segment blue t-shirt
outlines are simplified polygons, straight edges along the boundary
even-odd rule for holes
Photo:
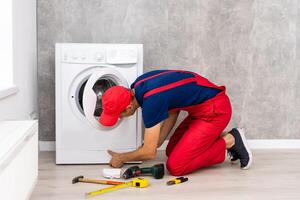
[[[168,118],[168,111],[175,108],[179,108],[194,105],[199,104],[217,95],[221,91],[217,89],[201,86],[194,82],[182,85],[168,90],[151,95],[143,99],[144,94],[149,91],[159,87],[188,78],[194,77],[194,75],[189,73],[185,73],[179,72],[174,71],[174,72],[163,74],[158,76],[142,82],[135,87],[135,96],[138,102],[141,107],[143,119],[146,129],[154,126],[167,118]],[[146,73],[137,78],[133,84],[132,82],[131,88],[134,88],[134,84],[138,81],[157,74],[169,70],[154,70]]]

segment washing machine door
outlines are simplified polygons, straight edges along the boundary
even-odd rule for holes
[[[111,87],[118,85],[125,86],[123,87],[128,87],[128,84],[125,78],[117,71],[113,69],[109,68],[102,68],[92,73],[85,86],[82,99],[82,104],[84,113],[86,118],[91,125],[98,129],[109,129],[101,125],[98,120],[102,112],[102,96],[106,90],[107,90]],[[119,121],[115,126],[116,127],[120,123],[120,119]]]

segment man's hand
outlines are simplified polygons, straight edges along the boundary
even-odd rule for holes
[[[110,154],[112,158],[111,158],[110,162],[110,166],[111,166],[115,168],[119,168],[123,166],[123,164],[124,164],[122,159],[121,158],[121,153],[117,153],[110,150],[106,151]]]
[[[110,150],[106,151],[112,156],[110,163],[111,166],[114,167],[118,168],[122,167],[124,163],[131,161],[139,161],[146,160],[155,159],[157,146],[159,140],[160,130],[161,125],[159,124],[158,124],[150,128],[145,128],[144,142],[143,146],[134,151],[121,153],[117,153]]]

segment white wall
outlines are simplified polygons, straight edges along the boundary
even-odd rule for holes
[[[36,0],[13,0],[13,69],[14,83],[19,89],[18,93],[0,100],[0,121],[10,119],[30,119],[30,114],[37,111],[37,50],[36,17]]]
[[[3,0],[1,1],[0,2],[0,25],[1,29],[0,36],[1,34],[0,41],[0,57],[1,61],[0,72],[0,90],[12,85],[13,80],[12,67],[13,66],[12,61],[13,61],[12,54],[12,36],[13,38],[12,29],[12,1],[8,0]]]

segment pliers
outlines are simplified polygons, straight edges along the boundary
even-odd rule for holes
[[[188,178],[186,177],[178,177],[176,178],[171,180],[166,183],[167,185],[171,185],[178,184],[188,181]]]

